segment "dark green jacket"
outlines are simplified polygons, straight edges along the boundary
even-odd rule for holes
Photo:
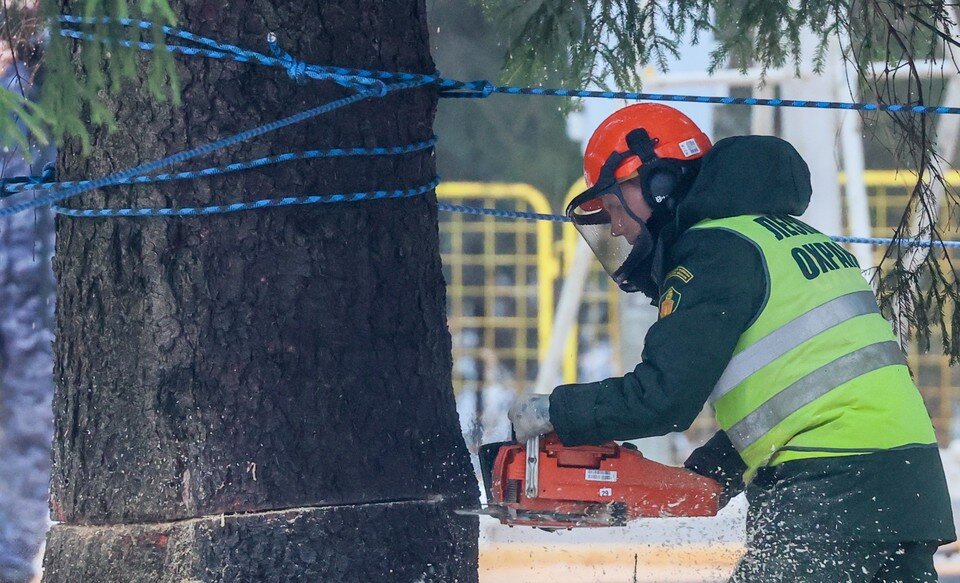
[[[793,147],[775,137],[747,136],[720,140],[704,158],[701,173],[678,208],[676,220],[661,232],[652,279],[662,291],[672,287],[669,310],[648,331],[640,362],[632,373],[594,383],[558,386],[550,398],[550,418],[561,440],[568,446],[662,435],[687,429],[700,411],[732,355],[739,338],[762,307],[768,284],[759,251],[744,239],[722,229],[688,229],[701,220],[750,214],[801,215],[809,204],[811,190],[807,166]],[[943,469],[935,447],[920,447],[867,455],[795,461],[760,471],[748,489],[752,522],[757,523],[759,506],[776,507],[782,533],[795,532],[797,538],[826,529],[863,540],[953,540],[955,536]],[[722,431],[690,457],[686,466],[722,481],[731,495],[742,490],[743,463]]]

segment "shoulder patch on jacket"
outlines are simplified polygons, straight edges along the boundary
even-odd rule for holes
[[[684,283],[688,283],[692,280],[694,276],[688,269],[681,265],[678,266],[668,273],[664,281],[674,278],[680,279]]]
[[[681,299],[681,293],[673,287],[669,287],[660,297],[659,302],[659,318],[662,319],[673,313],[676,309]]]

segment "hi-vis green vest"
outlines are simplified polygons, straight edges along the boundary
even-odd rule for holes
[[[933,426],[888,322],[879,313],[876,301],[853,255],[808,225],[786,216],[747,215],[699,222],[694,228],[718,228],[731,231],[753,243],[761,253],[768,275],[768,297],[756,318],[741,335],[731,360],[710,395],[716,418],[747,465],[745,479],[750,480],[759,467],[805,458],[853,455],[935,442]]]

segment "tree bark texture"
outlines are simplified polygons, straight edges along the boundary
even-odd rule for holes
[[[278,580],[475,581],[477,522],[451,514],[454,508],[476,505],[477,489],[458,425],[451,387],[450,340],[444,317],[445,290],[440,266],[435,198],[432,194],[409,199],[268,209],[197,218],[58,218],[55,269],[58,279],[55,354],[55,428],[51,506],[56,525],[47,540],[46,581],[175,581],[180,573],[203,581],[272,580],[259,575],[271,571]],[[153,102],[142,86],[132,86],[111,104],[119,129],[111,134],[95,130],[93,154],[85,158],[73,143],[60,154],[61,179],[101,176],[235,133],[349,94],[331,82],[297,84],[282,71],[219,60],[178,57],[183,105]],[[388,70],[433,72],[422,0],[292,2],[193,0],[173,3],[183,29],[263,52],[267,33],[275,30],[283,47],[306,62]],[[434,157],[429,152],[394,156],[301,161],[194,181],[103,189],[69,202],[72,208],[194,206],[296,195],[406,188],[428,183],[434,175]],[[402,145],[431,137],[436,90],[422,87],[368,100],[190,163],[189,169],[315,148]],[[362,555],[377,557],[373,566],[356,567]],[[424,566],[413,579],[408,565]]]

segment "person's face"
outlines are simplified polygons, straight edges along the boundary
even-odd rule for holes
[[[624,202],[628,204],[632,213],[644,221],[648,221],[652,214],[652,210],[643,198],[641,189],[636,180],[628,180],[619,184],[623,201],[615,194],[606,194],[601,199],[605,210],[610,216],[611,233],[613,237],[623,236],[631,246],[635,244],[644,226],[638,223],[623,207]]]

